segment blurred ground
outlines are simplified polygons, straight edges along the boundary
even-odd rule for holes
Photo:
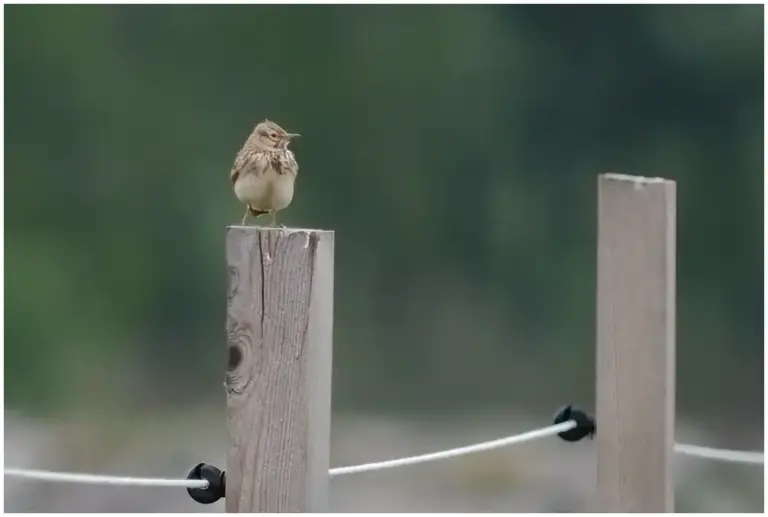
[[[339,477],[331,481],[331,511],[339,512],[587,512],[595,486],[595,450],[593,442],[566,443],[552,437],[517,446],[418,466]],[[142,476],[185,477],[190,468],[201,461],[224,466],[226,439],[221,411],[206,409],[190,411],[97,421],[34,421],[6,412],[5,450],[7,466]],[[435,451],[501,437],[548,425],[548,416],[434,415],[417,421],[355,414],[333,418],[331,466],[343,466]],[[68,484],[52,484],[9,479],[5,483],[5,510],[9,512],[223,512],[223,501],[206,507],[193,502],[183,489],[106,487]],[[677,457],[677,510],[683,512],[761,512],[763,505],[763,470],[759,468]],[[731,443],[678,422],[678,437],[689,443],[755,450],[760,441],[757,433],[746,443]]]

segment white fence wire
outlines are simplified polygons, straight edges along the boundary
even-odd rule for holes
[[[331,477],[400,467],[441,460],[501,448],[555,435],[574,428],[578,425],[573,420],[503,438],[462,447],[405,458],[330,469],[328,473]],[[60,472],[15,468],[4,468],[5,476],[41,481],[126,486],[202,488],[208,488],[208,481],[195,479],[173,479],[112,476],[92,474]],[[729,450],[683,444],[675,444],[674,449],[676,453],[708,459],[749,464],[764,464],[764,453]]]

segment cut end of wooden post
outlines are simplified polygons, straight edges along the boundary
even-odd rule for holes
[[[630,175],[618,173],[605,173],[600,175],[600,177],[610,180],[627,181],[645,183],[655,183],[672,182],[674,181],[665,178],[657,177],[647,177],[634,175]]]
[[[648,185],[661,184],[675,184],[675,181],[659,177],[649,177],[637,176],[615,173],[607,173],[599,175],[599,181],[608,181],[629,182],[633,184],[636,190],[639,190]]]
[[[304,232],[315,233],[328,232],[333,233],[333,230],[317,229],[312,228],[272,227],[266,227],[247,225],[227,225],[226,227],[227,231],[234,229],[245,230],[289,233]]]

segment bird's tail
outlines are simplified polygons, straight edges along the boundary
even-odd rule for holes
[[[252,208],[249,207],[249,212],[251,216],[257,217],[261,215],[267,214],[270,212],[267,210],[259,210]]]

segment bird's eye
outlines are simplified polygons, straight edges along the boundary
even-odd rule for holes
[[[277,136],[277,134],[273,132],[274,133],[270,133],[270,137],[272,138],[276,138]]]

